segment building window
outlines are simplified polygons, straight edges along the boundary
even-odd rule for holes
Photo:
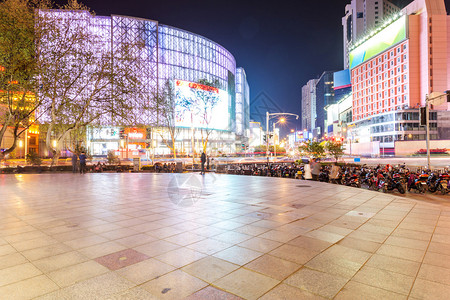
[[[357,18],[363,18],[364,14],[363,16],[363,12],[358,12],[357,14]]]

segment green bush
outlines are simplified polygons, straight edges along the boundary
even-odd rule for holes
[[[42,161],[42,160],[38,155],[37,153],[31,152],[26,155],[26,160],[28,164],[35,165],[41,165]]]

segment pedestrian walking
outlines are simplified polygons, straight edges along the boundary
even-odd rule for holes
[[[205,175],[203,174],[205,174],[205,167],[206,159],[206,155],[203,151],[202,153],[201,156],[201,174]]]
[[[78,157],[76,153],[74,152],[72,156],[72,171],[73,173],[77,173],[77,169]]]
[[[330,178],[330,182],[334,183],[338,183],[339,174],[340,170],[340,167],[335,163],[333,163],[331,169],[329,177]]]
[[[206,164],[207,167],[206,168],[209,172],[210,168],[210,159],[208,155],[206,163],[207,165]]]
[[[80,174],[84,174],[86,171],[86,157],[87,159],[85,152],[82,152],[79,157],[80,163]]]
[[[313,159],[311,163],[311,169],[312,179],[317,182],[320,174],[321,165],[319,161],[319,159]]]
[[[311,168],[310,164],[309,163],[304,165],[304,176],[305,180],[310,180],[312,179]]]

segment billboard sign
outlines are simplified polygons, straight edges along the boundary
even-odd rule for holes
[[[175,123],[177,127],[196,128],[205,128],[219,130],[229,130],[228,92],[214,87],[204,85],[197,83],[180,80],[175,80],[175,113],[176,121]]]
[[[349,55],[350,69],[352,69],[361,64],[367,61],[382,52],[403,41],[407,38],[406,22],[407,20],[406,16],[402,16],[402,17],[395,21],[360,45],[351,51]]]
[[[346,69],[341,71],[333,73],[334,85],[334,90],[336,90],[346,88],[351,86],[351,79],[349,69]]]

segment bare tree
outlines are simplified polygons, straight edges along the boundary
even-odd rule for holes
[[[176,120],[177,116],[176,105],[175,97],[176,97],[174,88],[171,82],[167,80],[158,94],[154,96],[155,99],[156,109],[158,113],[158,118],[157,122],[158,132],[162,140],[171,151],[173,155],[173,158],[176,158],[176,140],[182,128],[176,126]]]
[[[131,117],[133,95],[138,93],[139,85],[135,70],[131,67],[134,61],[139,59],[136,48],[145,47],[141,41],[117,45],[112,53],[109,30],[107,26],[97,26],[91,23],[92,15],[88,8],[74,0],[70,0],[68,4],[60,10],[40,10],[38,19],[40,32],[38,50],[53,49],[43,58],[51,62],[40,71],[39,76],[41,87],[40,94],[48,111],[47,119],[42,120],[48,125],[46,137],[47,148],[53,153],[53,165],[57,160],[64,143],[73,132],[84,128],[89,125],[98,125],[125,122]]]
[[[11,0],[0,1],[0,125],[0,145],[8,132],[12,137],[12,142],[8,144],[6,150],[0,154],[0,158],[5,155],[14,151],[17,146],[18,139],[28,128],[37,122],[45,110],[38,111],[42,104],[42,100],[37,95],[39,83],[37,79],[39,70],[42,67],[39,55],[36,50],[35,40],[37,31],[35,25],[36,10],[48,8],[47,1]]]

